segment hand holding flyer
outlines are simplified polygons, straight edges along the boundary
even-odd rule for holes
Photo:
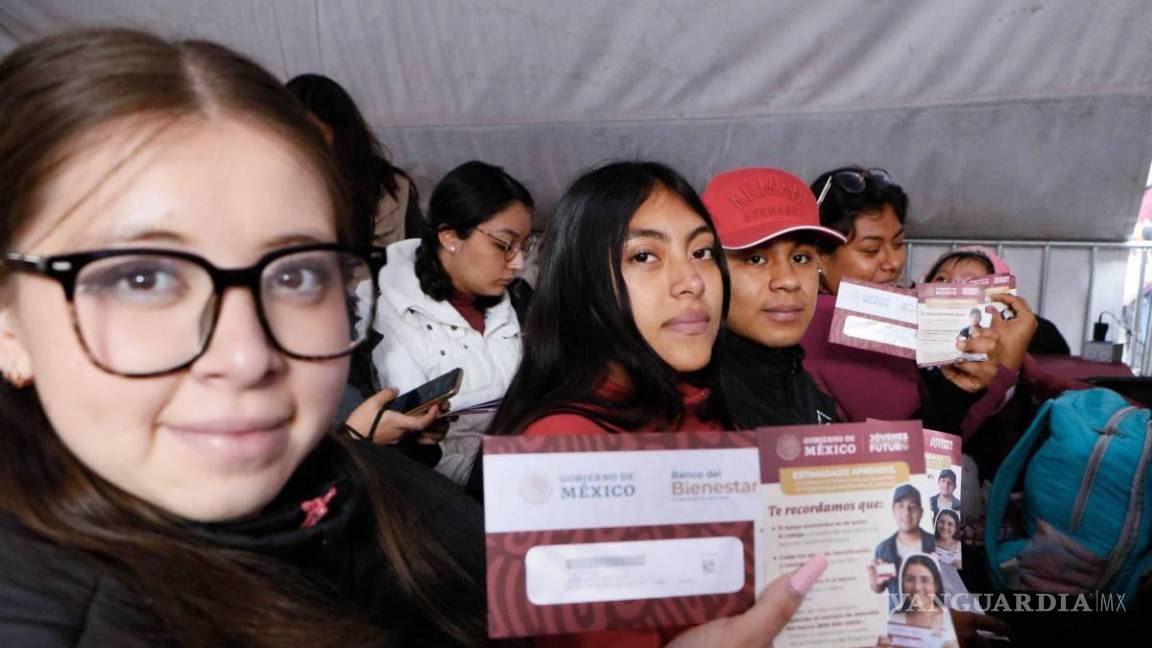
[[[998,294],[1016,294],[1013,275],[986,275],[955,283],[926,283],[911,291],[892,286],[841,280],[829,340],[834,343],[899,357],[915,359],[919,366],[942,366],[967,361],[982,361],[988,359],[985,353],[968,352],[968,341],[990,326],[994,316],[1010,319],[1015,315],[1006,305],[992,298]]]
[[[811,555],[825,555],[828,565],[774,645],[801,646],[917,645],[900,642],[926,628],[931,637],[947,637],[950,627],[919,601],[950,591],[936,559],[929,507],[960,505],[954,497],[929,497],[951,472],[958,439],[924,430],[918,421],[860,423],[767,428],[751,432],[641,433],[603,436],[489,437],[484,440],[485,498],[504,505],[485,509],[488,563],[489,633],[495,638],[578,632],[615,628],[674,627],[699,624],[746,611],[768,584],[809,564]]]
[[[949,621],[937,621],[949,614],[943,604],[945,590],[938,565],[932,554],[935,539],[921,526],[925,511],[924,494],[932,487],[926,471],[925,432],[918,422],[872,422],[758,429],[761,463],[761,520],[756,545],[765,554],[759,562],[765,580],[789,569],[804,553],[816,551],[828,556],[829,567],[792,620],[774,642],[776,646],[943,645],[956,640]],[[914,643],[907,638],[924,629],[941,643]]]
[[[998,294],[1015,294],[1015,278],[1011,275],[988,275],[968,279],[959,283],[937,283],[921,284],[917,289],[919,301],[917,343],[917,363],[921,366],[939,366],[964,361],[982,361],[988,359],[985,353],[966,353],[966,342],[983,330],[991,327],[993,317],[1011,318],[1014,314],[1002,303],[991,299]]]

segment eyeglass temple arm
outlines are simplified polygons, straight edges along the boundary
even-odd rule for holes
[[[816,202],[818,207],[821,206],[827,195],[830,189],[834,174],[830,174],[825,184],[818,197]]]
[[[46,271],[49,258],[41,256],[28,255],[12,252],[5,252],[2,258],[3,264],[18,270],[35,271]]]
[[[369,263],[374,273],[378,273],[387,263],[387,252],[386,248],[373,246],[369,249],[368,256]]]

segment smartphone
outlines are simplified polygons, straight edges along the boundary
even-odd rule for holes
[[[398,396],[390,403],[386,405],[385,409],[401,412],[406,415],[411,415],[446,401],[457,393],[460,387],[463,372],[461,368],[456,368],[412,390]]]

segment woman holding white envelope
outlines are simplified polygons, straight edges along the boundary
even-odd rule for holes
[[[857,421],[873,418],[892,420],[921,418],[927,427],[955,433],[969,433],[998,407],[1015,380],[1017,367],[1034,329],[1034,318],[1022,317],[1009,321],[998,320],[963,343],[967,352],[988,354],[986,361],[961,363],[935,370],[920,370],[913,361],[828,343],[837,289],[842,279],[892,285],[903,275],[905,262],[904,223],[908,208],[908,197],[885,170],[845,167],[822,174],[809,186],[819,205],[821,225],[840,232],[848,241],[821,256],[822,290],[812,322],[800,343],[807,353],[805,365],[821,389],[836,400],[844,420]],[[1002,299],[1011,306],[1021,300],[1006,295]],[[1031,314],[1024,304],[1020,312]]]
[[[711,353],[727,307],[727,273],[714,227],[699,197],[682,177],[662,164],[624,161],[601,167],[576,180],[558,205],[545,241],[537,291],[527,322],[524,360],[493,422],[491,433],[540,435],[693,429],[726,429],[730,424],[723,404],[710,388],[716,375]],[[692,629],[613,630],[537,638],[537,646],[612,646],[627,647],[686,646],[768,646],[827,565],[823,557],[814,557],[792,574],[774,582],[753,608],[741,615],[707,623]]]

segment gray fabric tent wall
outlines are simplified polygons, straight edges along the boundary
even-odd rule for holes
[[[847,162],[886,167],[912,195],[911,233],[923,237],[1121,240],[1131,231],[1152,156],[1152,15],[1144,1],[844,0],[735,1],[651,0],[518,1],[375,0],[0,0],[0,54],[23,40],[63,27],[91,24],[128,24],[171,35],[211,38],[246,52],[285,78],[307,70],[329,74],[350,88],[396,160],[416,176],[425,192],[446,170],[474,157],[504,165],[538,194],[543,216],[576,172],[609,158],[654,157],[673,164],[699,185],[717,170],[750,164],[780,166],[806,178]]]
[[[68,26],[116,24],[147,28],[169,36],[210,38],[246,52],[285,79],[301,72],[324,72],[349,87],[397,163],[413,173],[426,197],[433,183],[453,166],[474,157],[504,165],[537,195],[542,226],[555,200],[577,172],[607,159],[644,157],[667,161],[700,186],[716,171],[743,165],[778,166],[810,179],[823,170],[852,162],[887,168],[913,197],[909,231],[920,238],[979,238],[1124,240],[1133,227],[1152,156],[1152,11],[1145,0],[702,0],[0,0],[0,54],[29,38]],[[1085,334],[1086,252],[1055,251],[1045,309],[1077,350]],[[1100,253],[1090,313],[1121,310],[1126,252]],[[1010,254],[1026,298],[1039,304],[1039,255]],[[917,255],[913,276],[930,260],[926,249]]]

